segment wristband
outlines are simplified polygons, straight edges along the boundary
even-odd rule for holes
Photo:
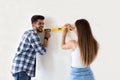
[[[48,42],[48,38],[46,37],[43,38],[46,39]]]

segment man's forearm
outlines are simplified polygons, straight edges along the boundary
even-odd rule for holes
[[[47,47],[48,43],[48,40],[44,39],[43,46],[46,47]]]

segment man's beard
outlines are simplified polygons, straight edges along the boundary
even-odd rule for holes
[[[37,30],[36,28],[37,32],[41,32],[40,33],[44,30],[37,28]]]

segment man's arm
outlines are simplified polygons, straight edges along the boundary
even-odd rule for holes
[[[45,40],[43,46],[42,44],[37,34],[38,33],[32,33],[30,39],[32,46],[37,54],[37,52],[40,53],[42,55],[44,55],[46,53],[47,43]]]
[[[48,43],[48,39],[50,38],[50,33],[49,32],[45,32],[45,35],[43,45],[45,47],[47,47]]]

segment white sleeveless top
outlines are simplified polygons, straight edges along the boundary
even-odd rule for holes
[[[74,51],[73,51],[71,55],[72,55],[72,65],[71,66],[73,67],[80,68],[84,68],[87,67],[83,65],[81,60],[80,57],[80,50],[78,46],[77,47]]]

